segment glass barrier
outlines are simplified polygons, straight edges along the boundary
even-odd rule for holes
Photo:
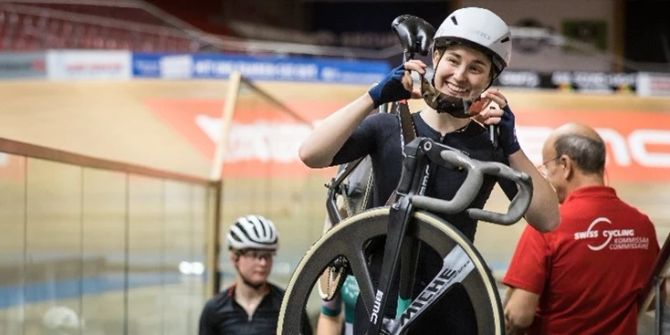
[[[25,277],[24,248],[25,244],[25,205],[26,201],[25,168],[26,161],[24,157],[0,153],[0,162],[2,162],[2,169],[0,169],[0,213],[0,259],[0,308],[0,334],[23,334],[24,296],[23,292]]]
[[[216,185],[207,180],[87,157],[0,138],[0,215],[0,334],[47,334],[64,327],[81,334],[196,334],[200,311],[206,298],[205,288],[212,284],[206,280],[206,233],[213,224],[216,199],[213,195]]]
[[[80,298],[82,294],[82,227],[81,215],[82,191],[81,167],[38,159],[28,158],[26,170],[26,210],[25,265],[26,277],[24,289],[25,309],[25,326],[31,328],[40,328],[42,321],[51,306],[58,306],[72,311],[79,316],[81,312]],[[47,330],[50,325],[43,325]]]
[[[91,279],[83,281],[82,316],[88,329],[100,330],[105,334],[120,334],[124,332],[125,309],[124,294],[114,294],[115,291],[123,290],[125,286],[126,258],[126,210],[127,204],[126,181],[127,177],[124,173],[85,168],[83,172],[82,231],[83,277]],[[101,294],[95,292],[106,292]]]

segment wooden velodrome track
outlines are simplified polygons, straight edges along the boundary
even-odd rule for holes
[[[171,125],[151,111],[150,102],[168,98],[173,101],[192,100],[213,102],[215,109],[222,108],[227,86],[226,81],[206,80],[172,81],[163,80],[137,80],[118,82],[89,82],[7,81],[0,83],[0,98],[3,102],[0,112],[0,137],[8,138],[98,157],[122,161],[205,177],[209,175],[211,158],[196,150],[190,142]],[[506,94],[514,110],[569,110],[586,113],[605,110],[612,111],[636,110],[661,114],[670,113],[670,98],[640,98],[630,94],[596,95],[541,91],[507,90]],[[308,119],[319,119],[365,91],[365,86],[302,83],[260,82],[258,86]],[[618,188],[620,196],[647,213],[657,225],[660,241],[670,230],[670,212],[665,207],[670,202],[669,181],[631,182],[610,180]],[[476,241],[485,256],[494,263],[502,262],[496,269],[503,268],[512,251],[523,224],[505,228],[482,224]],[[491,208],[504,208],[505,202],[492,201]],[[317,195],[321,189],[321,180],[315,184]],[[319,229],[315,229],[314,234],[320,234]],[[495,194],[492,199],[501,198]]]

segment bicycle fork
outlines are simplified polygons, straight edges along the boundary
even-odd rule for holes
[[[403,266],[407,267],[400,279],[399,304],[397,314],[402,314],[407,303],[411,297],[418,254],[418,244],[414,240],[405,238],[413,210],[413,206],[411,202],[411,195],[407,194],[414,184],[422,185],[419,192],[421,195],[425,190],[425,185],[430,175],[431,169],[430,165],[416,164],[419,159],[424,155],[421,145],[414,143],[405,146],[405,153],[408,159],[403,160],[404,169],[407,173],[402,176],[397,190],[399,197],[390,209],[388,230],[384,248],[383,258],[378,287],[376,291],[371,310],[367,335],[387,334],[386,330],[382,329],[384,314],[391,283],[395,278],[401,254]],[[413,176],[416,168],[424,170],[417,176]]]
[[[409,197],[402,197],[391,209],[388,231],[384,249],[384,253],[378,286],[375,295],[369,321],[368,335],[381,334],[386,334],[386,332],[382,332],[382,327],[387,299],[391,284],[394,279],[398,266],[398,262],[402,248],[403,237],[405,236],[411,213],[412,207]],[[391,277],[384,278],[387,274]]]

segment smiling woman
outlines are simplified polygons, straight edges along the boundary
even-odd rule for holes
[[[383,206],[398,184],[401,174],[403,151],[401,131],[397,116],[390,113],[370,113],[383,104],[424,97],[429,105],[411,116],[410,122],[414,127],[416,137],[425,137],[457,149],[478,160],[499,162],[530,175],[533,182],[533,200],[527,213],[530,223],[541,231],[551,230],[558,222],[558,204],[550,186],[539,174],[520,147],[515,134],[515,118],[503,93],[496,89],[486,90],[509,63],[511,51],[510,31],[506,23],[493,12],[482,8],[469,7],[457,10],[450,14],[436,31],[430,50],[435,71],[431,84],[435,89],[429,95],[414,88],[410,71],[426,77],[430,67],[420,59],[411,59],[393,69],[388,75],[359,97],[330,115],[317,125],[300,147],[300,158],[308,167],[318,168],[346,163],[370,155],[372,163],[375,187],[373,197],[373,206]],[[430,333],[436,329],[451,329],[456,333],[476,333],[473,313],[466,309],[450,310],[450,306],[470,306],[469,297],[459,290],[453,290],[436,304],[410,332]],[[435,178],[427,188],[426,195],[439,199],[450,199],[463,181],[463,175],[436,166]],[[476,123],[469,114],[446,104],[430,104],[437,100],[454,100],[472,102],[481,98],[488,99],[499,108],[483,108]],[[421,260],[422,268],[417,271],[419,278],[415,291],[421,290],[439,268],[442,260],[422,248]],[[463,213],[439,214],[442,218],[451,223],[470,240],[474,240],[478,222]],[[491,177],[473,200],[473,207],[483,208],[496,184],[501,185],[510,200],[518,190],[510,185]],[[371,268],[378,269],[381,264],[382,242],[374,241],[368,249]],[[368,318],[360,307],[356,315],[355,333],[361,333]],[[497,125],[500,131],[495,133],[489,126]],[[435,99],[435,95],[447,97],[443,99]],[[389,295],[389,302],[396,298]]]

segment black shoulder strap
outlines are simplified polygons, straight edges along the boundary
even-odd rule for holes
[[[408,105],[407,100],[403,100],[395,103],[395,108],[394,112],[398,115],[400,121],[401,131],[401,145],[402,147],[416,138],[416,129]]]
[[[394,108],[393,112],[398,116],[400,124],[401,132],[401,150],[403,150],[405,145],[410,142],[416,138],[416,128],[411,114],[409,108],[407,100],[403,100],[394,103],[395,108]],[[395,202],[397,195],[395,189],[386,201],[386,205],[390,205]]]

